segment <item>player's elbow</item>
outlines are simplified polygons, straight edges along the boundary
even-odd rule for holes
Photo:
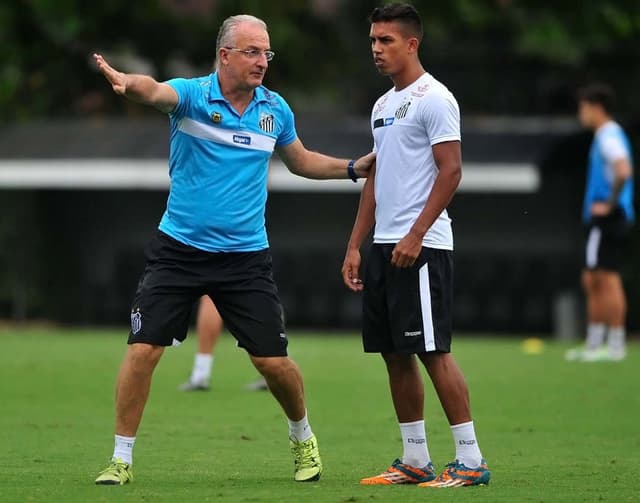
[[[462,177],[462,168],[461,164],[456,162],[457,163],[452,163],[445,168],[444,173],[450,185],[455,190],[459,185],[461,181]],[[443,171],[441,168],[441,174]]]

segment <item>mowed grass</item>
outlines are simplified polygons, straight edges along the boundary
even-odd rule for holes
[[[156,372],[151,395],[135,447],[135,482],[125,487],[94,486],[93,480],[112,452],[112,398],[115,375],[125,347],[125,331],[83,330],[3,330],[0,336],[0,502],[220,501],[363,502],[371,501],[542,502],[639,501],[640,439],[639,347],[632,346],[628,360],[620,364],[568,364],[562,358],[565,346],[548,343],[542,356],[524,355],[518,340],[458,337],[453,348],[469,382],[479,441],[494,476],[488,487],[447,490],[423,490],[412,486],[360,487],[359,478],[381,471],[400,453],[400,436],[389,397],[385,373],[379,356],[362,354],[359,337],[335,334],[290,336],[290,351],[304,372],[312,426],[319,439],[326,471],[320,483],[294,484],[285,420],[269,393],[244,391],[243,386],[256,376],[243,352],[235,348],[232,338],[224,335],[216,355],[213,388],[209,393],[180,393],[176,388],[188,375],[195,347],[193,336],[179,349],[168,349]],[[449,428],[429,383],[426,407],[430,448],[438,469],[453,458],[454,451]]]

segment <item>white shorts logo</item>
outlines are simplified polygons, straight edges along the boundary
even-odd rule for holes
[[[132,334],[136,334],[141,331],[142,325],[141,314],[138,309],[138,311],[134,312],[131,313],[131,326]]]

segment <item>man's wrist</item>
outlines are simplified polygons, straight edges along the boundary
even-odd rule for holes
[[[347,168],[347,173],[349,178],[355,183],[357,182],[358,178],[357,174],[355,170],[355,160],[352,159],[348,161]]]
[[[426,231],[422,231],[413,227],[412,227],[409,232],[410,235],[421,241],[423,240],[426,233]]]

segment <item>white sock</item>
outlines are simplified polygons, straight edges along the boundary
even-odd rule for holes
[[[289,429],[289,436],[292,440],[300,442],[306,441],[313,436],[313,433],[310,426],[306,412],[305,411],[305,416],[301,420],[297,421],[293,421],[287,418]]]
[[[115,444],[114,451],[112,459],[122,459],[125,463],[132,464],[132,458],[133,448],[135,441],[136,437],[130,437],[122,436],[115,434]]]
[[[625,350],[625,343],[626,335],[624,327],[610,327],[608,334],[608,346],[611,351],[618,352]]]
[[[606,331],[606,325],[602,323],[589,323],[587,328],[586,349],[589,350],[595,350],[599,348],[603,345]]]
[[[425,430],[425,424],[424,420],[405,423],[399,423],[401,433],[403,442],[403,452],[402,463],[418,468],[424,468],[431,460],[428,448]]]
[[[473,421],[451,426],[455,444],[456,452],[456,459],[469,468],[476,468],[480,466],[482,461],[482,455],[477,442]]]
[[[209,381],[211,374],[214,359],[213,355],[205,353],[197,353],[195,356],[193,369],[191,374],[190,381],[195,383],[196,382]]]

